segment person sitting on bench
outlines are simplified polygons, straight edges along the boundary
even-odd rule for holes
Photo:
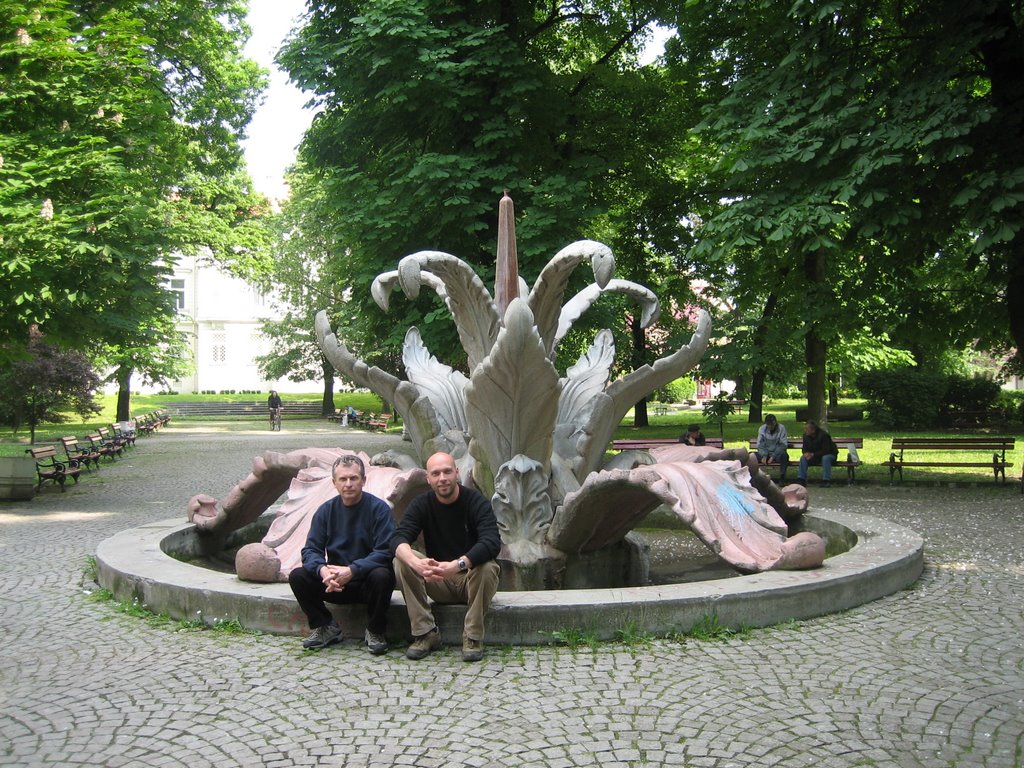
[[[706,444],[706,439],[700,429],[700,425],[696,424],[690,424],[687,428],[687,432],[679,438],[679,442],[693,446],[702,446]]]
[[[780,466],[780,482],[785,480],[789,462],[787,450],[788,446],[788,436],[786,427],[778,422],[776,415],[770,414],[766,416],[765,422],[758,430],[755,454],[759,464],[763,465],[770,461],[775,461]]]
[[[821,464],[822,468],[822,480],[825,485],[830,484],[832,464],[837,460],[839,451],[836,445],[827,431],[821,429],[816,421],[810,420],[805,423],[802,451],[798,471],[797,483],[805,486],[806,482],[808,466]]]

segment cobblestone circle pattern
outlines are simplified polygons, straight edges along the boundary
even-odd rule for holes
[[[124,529],[181,515],[191,494],[203,491],[219,497],[249,472],[252,457],[265,450],[337,445],[373,452],[403,445],[396,439],[313,422],[277,433],[173,422],[166,430],[139,440],[135,449],[62,493],[48,488],[30,502],[0,502],[0,766],[266,766],[577,767],[676,766],[684,768],[778,767],[1018,768],[1024,764],[1024,501],[1015,487],[897,487],[866,485],[811,490],[813,507],[868,513],[916,530],[926,538],[926,572],[913,588],[841,614],[738,634],[725,640],[651,639],[593,646],[489,647],[482,663],[464,664],[452,646],[418,662],[405,660],[402,647],[376,658],[352,638],[323,652],[302,651],[299,638],[206,631],[138,618],[90,595],[89,560],[102,540]]]

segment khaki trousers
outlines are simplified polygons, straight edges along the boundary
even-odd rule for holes
[[[464,625],[464,636],[483,642],[485,632],[484,619],[499,582],[500,566],[493,560],[462,573],[458,573],[440,582],[426,582],[413,570],[396,557],[394,564],[396,579],[405,600],[413,636],[420,636],[434,629],[435,622],[430,606],[430,601],[443,604],[467,604]]]

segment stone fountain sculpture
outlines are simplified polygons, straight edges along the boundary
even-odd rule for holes
[[[511,200],[505,195],[499,207],[498,265],[494,298],[469,265],[450,254],[425,250],[401,258],[397,270],[378,275],[370,291],[385,312],[396,286],[413,299],[424,285],[437,293],[450,311],[468,359],[469,376],[438,361],[426,348],[416,328],[408,329],[403,348],[406,380],[361,361],[336,338],[323,311],[316,318],[316,331],[327,358],[348,380],[372,390],[396,407],[421,462],[438,450],[456,457],[462,479],[491,498],[502,534],[503,589],[533,589],[642,584],[647,574],[643,545],[629,532],[662,503],[674,511],[719,557],[741,572],[816,567],[824,560],[824,541],[810,531],[787,537],[787,525],[806,509],[806,494],[801,487],[776,488],[745,450],[712,450],[682,446],[619,454],[606,464],[604,455],[618,424],[638,400],[694,368],[709,343],[711,319],[701,310],[691,341],[672,354],[612,381],[615,346],[609,330],[599,332],[586,352],[562,376],[553,365],[558,344],[575,321],[606,292],[624,293],[638,301],[644,328],[656,321],[660,303],[650,290],[633,282],[614,279],[614,256],[604,244],[587,240],[569,244],[554,256],[529,288],[518,274]],[[268,454],[223,506],[210,497],[193,497],[189,517],[208,529],[247,522],[266,509],[286,477],[317,463],[301,451],[281,457]],[[421,469],[396,466],[390,501],[399,516],[409,495],[424,486]],[[595,282],[562,304],[571,273],[587,263]]]

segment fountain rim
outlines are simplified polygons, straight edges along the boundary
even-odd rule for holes
[[[805,516],[811,530],[818,521],[846,528],[856,536],[856,543],[849,551],[828,559],[823,567],[804,571],[773,571],[723,579],[651,586],[541,591],[498,592],[488,614],[488,643],[529,645],[552,642],[554,633],[572,628],[584,629],[598,639],[614,639],[618,630],[628,625],[644,633],[663,636],[685,631],[712,615],[720,625],[733,628],[769,626],[791,620],[803,620],[846,610],[910,587],[923,571],[924,541],[916,532],[873,516],[822,510]],[[170,542],[195,535],[195,525],[176,518],[127,529],[102,542],[96,551],[98,584],[122,600],[136,599],[153,611],[181,620],[200,618],[208,624],[235,619],[245,628],[275,634],[301,634],[309,631],[287,583],[243,583],[234,574],[217,572],[177,560],[164,551]],[[438,606],[434,616],[447,642],[460,641],[463,606]],[[388,633],[396,638],[408,633],[408,621],[400,593],[396,591],[392,604]],[[347,626],[363,626],[364,612],[334,605]]]

